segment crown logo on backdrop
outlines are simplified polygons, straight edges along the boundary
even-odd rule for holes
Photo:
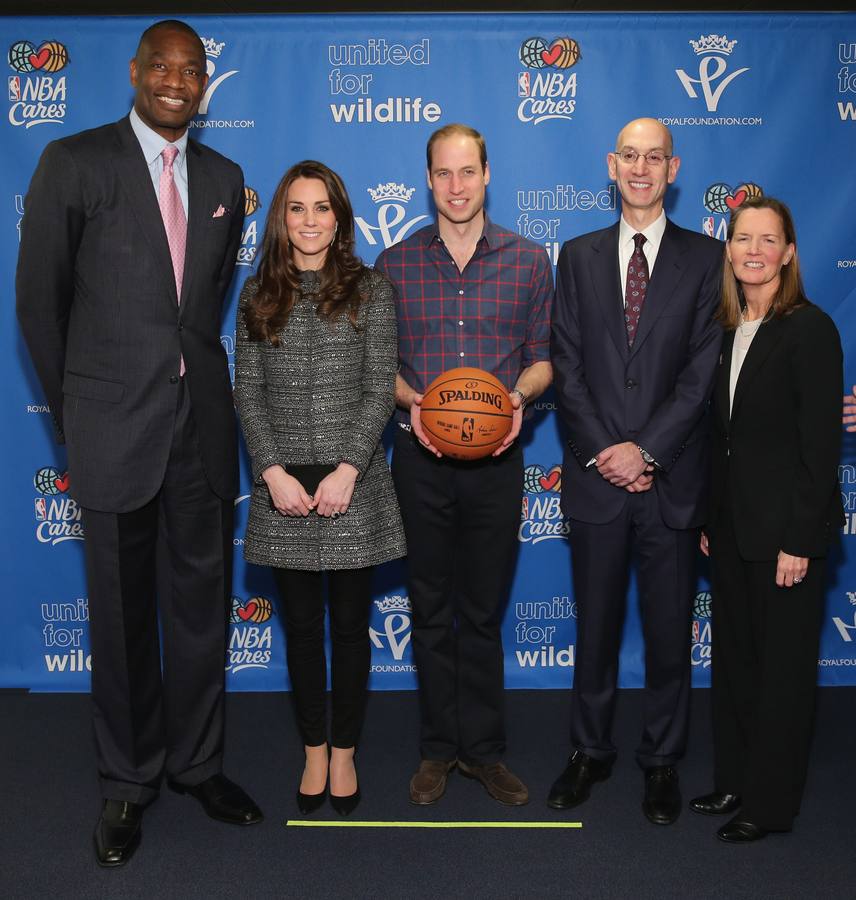
[[[384,186],[379,183],[376,188],[368,188],[367,190],[375,204],[385,201],[399,201],[404,203],[408,203],[416,189],[414,188],[408,188],[402,183],[387,182]]]
[[[391,597],[386,597],[382,600],[375,600],[374,602],[378,610],[383,614],[389,613],[394,611],[403,612],[411,612],[411,605],[408,598],[396,595]]]
[[[202,37],[201,39],[203,43],[206,55],[207,57],[219,58],[226,42],[218,42],[213,38]]]
[[[691,39],[689,41],[693,48],[695,55],[701,55],[707,53],[719,53],[729,56],[738,42],[736,39],[732,40],[728,40],[726,35],[719,35],[711,34],[706,36],[701,35],[698,41]]]

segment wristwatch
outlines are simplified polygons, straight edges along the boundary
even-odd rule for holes
[[[636,445],[645,463],[651,465],[655,464],[655,458],[638,444]]]
[[[528,402],[528,397],[523,391],[518,388],[513,388],[509,393],[509,395],[517,395],[520,400],[520,408],[524,409]]]

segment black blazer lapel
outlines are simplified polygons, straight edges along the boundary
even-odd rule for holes
[[[783,334],[782,321],[778,319],[773,319],[761,325],[750,346],[740,371],[735,388],[731,412],[732,420],[737,414],[741,403],[747,392],[751,390],[752,383],[755,376],[765,363],[771,352],[782,338]]]
[[[131,208],[138,220],[144,235],[157,262],[157,268],[163,286],[174,304],[178,301],[171,257],[158,201],[153,188],[150,174],[137,139],[132,130],[129,119],[125,118],[116,123],[117,151],[111,156],[113,165],[128,197]]]
[[[592,282],[610,335],[620,355],[624,358],[628,355],[627,333],[622,310],[622,290],[618,259],[618,238],[619,226],[617,222],[613,227],[606,230],[592,243],[591,272]]]
[[[714,406],[716,414],[719,418],[722,429],[727,432],[730,419],[729,402],[731,360],[735,335],[734,331],[726,331],[723,338],[718,372],[714,392]]]
[[[686,242],[677,227],[667,219],[666,227],[651,275],[647,292],[631,354],[636,353],[644,342],[658,318],[671,302],[688,260]]]

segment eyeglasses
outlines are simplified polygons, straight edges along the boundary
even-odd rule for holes
[[[614,154],[620,161],[628,165],[634,165],[640,156],[643,156],[649,165],[654,167],[662,165],[665,161],[674,158],[660,150],[653,150],[643,154],[631,148],[626,148],[619,151],[615,151]]]

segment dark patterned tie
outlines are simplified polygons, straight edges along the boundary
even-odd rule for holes
[[[646,296],[649,278],[648,263],[642,248],[646,240],[644,234],[638,233],[633,236],[635,248],[629,261],[625,293],[625,319],[627,332],[628,346],[632,347],[637,332],[639,321]]]

